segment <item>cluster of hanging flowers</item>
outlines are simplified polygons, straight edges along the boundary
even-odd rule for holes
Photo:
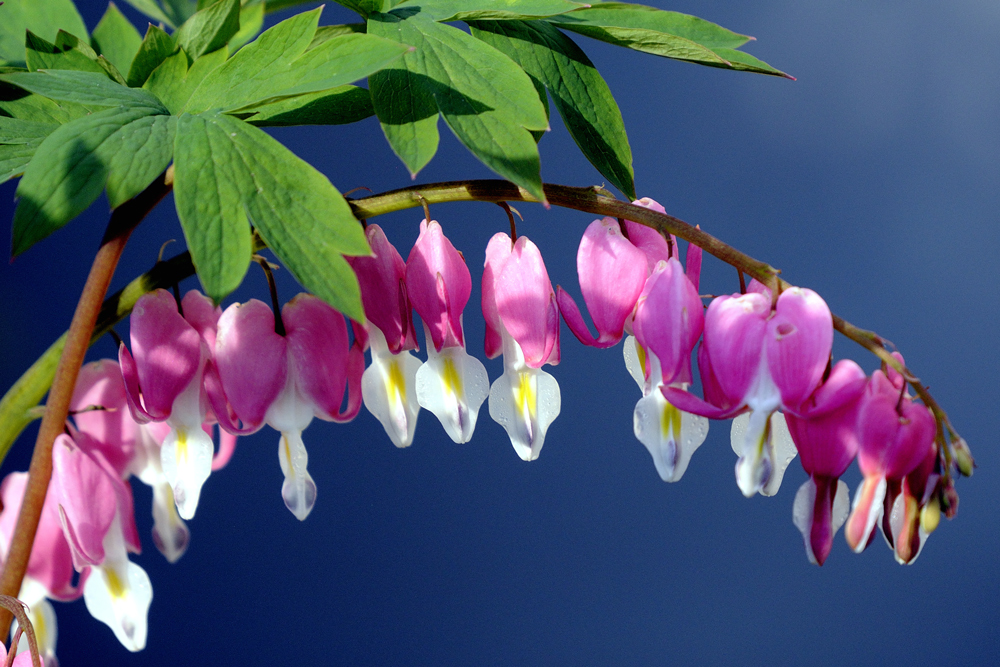
[[[140,552],[130,481],[133,476],[153,488],[153,542],[171,563],[184,553],[203,485],[233,454],[237,437],[269,426],[277,432],[284,505],[303,521],[318,499],[302,434],[314,418],[341,423],[355,418],[363,402],[398,448],[411,445],[421,407],[432,413],[456,444],[471,440],[484,400],[523,461],[536,460],[561,406],[559,383],[541,367],[560,362],[560,315],[582,344],[605,349],[624,342],[625,366],[643,392],[632,415],[635,437],[647,448],[663,481],[678,482],[707,435],[709,419],[731,419],[737,483],[744,496],[774,495],[796,453],[809,477],[795,495],[793,513],[810,561],[822,566],[842,525],[852,550],[864,551],[879,527],[899,563],[913,563],[943,511],[953,514],[958,501],[935,444],[936,423],[931,411],[908,394],[906,378],[887,365],[868,377],[854,361],[832,362],[833,317],[821,296],[796,286],[776,295],[755,280],[743,292],[714,298],[706,309],[698,292],[703,251],[690,244],[682,267],[676,240],[641,224],[606,217],[587,226],[576,257],[581,293],[597,335],[592,335],[578,306],[562,288],[553,291],[540,251],[527,237],[496,233],[486,248],[481,295],[487,358],[503,355],[503,373],[491,385],[484,364],[467,353],[462,314],[473,292],[470,268],[436,221],[424,220],[406,262],[377,224],[365,227],[373,255],[348,259],[359,280],[367,322],[352,322],[316,297],[301,293],[279,309],[254,299],[222,309],[194,290],[181,300],[161,289],[140,298],[131,315],[130,347],[121,344],[118,362],[103,359],[82,368],[71,407],[72,421],[53,446],[53,475],[20,598],[28,604],[44,657],[54,661],[56,625],[49,599],[65,601],[83,597],[91,614],[108,625],[130,651],[144,648],[152,589],[148,576],[127,555]],[[7,554],[27,473],[11,473],[1,485],[0,555]],[[856,457],[864,479],[851,502],[842,476]],[[427,360],[419,361],[413,310],[423,323]],[[695,346],[704,399],[690,394]],[[644,198],[634,203],[662,212],[658,203]],[[220,431],[218,452],[211,436],[217,424]]]

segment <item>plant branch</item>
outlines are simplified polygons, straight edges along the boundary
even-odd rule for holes
[[[65,339],[62,353],[57,366],[29,468],[29,475],[19,514],[0,582],[0,594],[17,597],[25,574],[52,472],[52,448],[54,440],[64,429],[75,384],[111,279],[126,243],[133,229],[172,188],[173,172],[172,167],[137,196],[113,211],[100,248],[96,255]],[[12,615],[5,609],[0,609],[0,629],[9,627]]]

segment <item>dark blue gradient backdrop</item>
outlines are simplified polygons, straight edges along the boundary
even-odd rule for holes
[[[767,0],[751,3],[678,0],[658,6],[692,13],[758,38],[746,50],[799,78],[795,81],[696,67],[577,38],[604,75],[620,103],[634,152],[637,189],[675,215],[780,268],[785,279],[821,292],[834,312],[895,342],[967,439],[981,467],[971,480],[961,480],[959,517],[942,524],[913,566],[898,566],[879,537],[863,555],[851,554],[840,533],[825,567],[810,566],[791,518],[794,493],[806,477],[796,459],[777,497],[744,499],[735,485],[728,423],[715,423],[684,478],[671,486],[659,480],[647,451],[632,435],[632,409],[641,394],[624,369],[620,346],[603,352],[583,347],[563,328],[563,362],[550,372],[560,381],[563,407],[537,462],[523,463],[485,409],[471,444],[453,445],[431,414],[422,412],[413,447],[397,451],[367,410],[347,426],[316,422],[304,433],[319,501],[303,524],[282,506],[276,433],[268,430],[242,440],[229,467],[209,478],[191,528],[191,548],[176,565],[168,565],[150,541],[150,491],[137,482],[134,489],[144,552],[136,558],[154,584],[147,649],[132,656],[79,603],[56,605],[62,665],[334,665],[881,664],[984,664],[1000,650],[1000,618],[997,353],[1000,180],[1000,98],[995,67],[1000,5],[986,0],[855,2]],[[103,198],[84,215],[0,270],[0,384],[5,390],[66,327],[108,217]],[[363,186],[378,192],[412,184],[372,118],[348,127],[279,129],[272,133],[344,191]],[[431,207],[472,270],[475,292],[464,317],[470,353],[483,356],[479,282],[486,240],[508,227],[504,212],[489,203]],[[579,298],[575,267],[576,245],[591,215],[524,204],[521,231],[541,247],[551,278]],[[170,197],[136,231],[114,281],[113,290],[151,266],[163,241],[173,238],[168,255],[184,248]],[[577,186],[601,183],[556,116],[541,146],[543,180]],[[441,124],[441,149],[417,182],[492,177]],[[405,257],[417,235],[421,212],[412,209],[377,220]],[[721,294],[738,290],[735,270],[708,258],[701,292]],[[28,430],[4,464],[4,472],[26,468],[35,431]],[[253,268],[233,299],[266,298],[265,278]],[[873,370],[874,358],[840,337],[833,350]],[[15,183],[0,187],[4,225],[12,218]],[[96,0],[80,7],[91,29],[105,9]],[[338,5],[329,5],[323,23],[357,20]],[[90,358],[114,355],[112,341],[102,340]],[[283,274],[279,289],[287,300],[298,288]],[[854,465],[845,478],[853,491],[861,477]],[[495,360],[486,364],[493,380],[502,368]]]

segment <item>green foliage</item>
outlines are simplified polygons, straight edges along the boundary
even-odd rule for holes
[[[144,90],[131,88],[118,84],[104,76],[90,72],[62,70],[52,70],[45,72],[17,72],[0,75],[0,81],[6,81],[28,91],[56,100],[99,106],[134,105],[149,107],[162,107],[158,99]]]
[[[620,111],[609,88],[592,63],[573,41],[550,24],[542,21],[484,21],[470,23],[472,34],[510,57],[535,80],[549,90],[567,128],[581,150],[599,172],[631,199],[635,199],[631,151]]]
[[[103,108],[101,107],[65,102],[56,102],[40,95],[34,94],[0,80],[0,115],[43,123],[61,124]]]
[[[238,116],[257,127],[266,126],[328,125],[353,123],[374,115],[374,110],[369,92],[364,89],[348,85],[324,91],[302,95],[243,110]]]
[[[170,164],[170,145],[163,143],[170,134],[165,108],[158,104],[151,106],[114,107],[82,117],[61,126],[42,141],[24,172],[16,192],[19,202],[14,216],[12,253],[16,256],[78,215],[96,199],[107,183],[110,197],[121,202],[138,193]]]
[[[256,37],[260,32],[264,24],[265,4],[264,0],[255,2],[252,0],[242,6],[240,10],[239,21],[240,27],[238,31],[230,40],[228,46],[230,52],[234,52],[242,46]]]
[[[26,63],[29,71],[44,69],[75,70],[101,73],[124,85],[124,79],[113,64],[105,58],[99,55],[87,44],[75,36],[60,30],[54,43],[50,43],[28,31],[26,38]]]
[[[156,21],[162,23],[171,28],[175,28],[177,24],[170,18],[161,6],[156,0],[124,0],[134,8],[150,17]]]
[[[143,85],[151,74],[176,48],[173,38],[161,29],[150,24],[128,71],[127,84],[132,87],[138,87]]]
[[[751,39],[694,16],[628,3],[606,2],[568,14],[549,18],[561,28],[574,31],[598,40],[652,54],[709,66],[743,70],[782,76],[788,76],[747,54],[735,55],[735,50]]]
[[[429,20],[421,15],[397,9],[393,13],[374,15],[368,21],[368,32],[417,47],[399,61],[369,79],[375,110],[390,145],[414,175],[433,157],[438,145],[437,116],[439,111],[460,141],[485,164],[502,176],[523,187],[539,199],[543,199],[538,151],[529,130],[543,130],[548,128],[547,117],[534,86],[524,71],[502,53],[456,28]]]
[[[310,49],[319,19],[319,10],[314,10],[293,17],[264,32],[259,38],[236,53],[230,60],[209,75],[193,93],[185,110],[192,112],[200,112],[212,109],[235,110],[278,98],[326,90],[361,79],[400,57],[407,49],[388,40],[365,34],[349,34],[331,38]]]
[[[419,11],[426,17],[438,21],[473,20],[503,20],[544,18],[561,14],[587,7],[588,5],[567,0],[407,0],[396,5],[402,10],[419,7]]]
[[[175,202],[195,267],[207,293],[218,301],[238,286],[251,260],[250,222],[279,258],[304,287],[359,322],[363,317],[358,282],[342,254],[363,255],[370,253],[362,230],[345,200],[325,177],[264,132],[230,116],[212,113],[180,115],[175,145]]]
[[[25,31],[29,30],[47,40],[55,40],[59,30],[64,30],[83,39],[89,37],[86,28],[72,0],[7,0],[0,8],[0,65],[7,64],[23,65],[25,61]]]
[[[179,51],[168,58],[152,72],[143,87],[153,93],[172,113],[177,114],[183,110],[193,92],[209,74],[226,61],[227,51],[224,47],[197,59],[188,67],[188,57],[183,51]]]
[[[103,55],[121,72],[128,72],[131,64],[142,43],[142,38],[136,29],[112,2],[108,6],[107,10],[92,34],[91,40],[94,50]]]
[[[229,40],[234,37],[239,30],[240,6],[239,0],[218,0],[218,2],[198,11],[179,27],[174,35],[175,41],[192,59],[196,59],[206,53],[214,51],[228,44]]]
[[[56,124],[23,120],[0,116],[0,184],[23,173],[24,169],[45,137],[58,127]]]

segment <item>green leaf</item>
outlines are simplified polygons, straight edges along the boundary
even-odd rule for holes
[[[549,23],[540,21],[486,21],[470,23],[473,35],[509,56],[549,90],[568,130],[587,159],[613,184],[631,199],[635,199],[632,156],[621,113],[609,88],[593,64],[574,42]]]
[[[0,115],[7,115],[15,118],[43,123],[62,124],[102,108],[97,106],[85,105],[68,102],[56,102],[40,95],[30,93],[20,88],[0,80]]]
[[[14,214],[12,253],[18,255],[84,211],[100,194],[110,177],[114,182],[116,200],[132,191],[149,175],[139,191],[168,165],[170,156],[153,140],[144,145],[155,133],[129,128],[132,123],[149,124],[148,117],[164,114],[163,108],[134,106],[106,109],[62,125],[42,141],[25,171],[16,192],[19,202]],[[123,152],[140,154],[138,158],[118,155]],[[122,174],[125,169],[136,169],[136,174]],[[159,171],[148,175],[158,165]]]
[[[124,0],[134,8],[157,21],[161,22],[171,28],[175,28],[176,24],[170,19],[159,4],[154,0]]]
[[[0,144],[14,144],[29,143],[34,140],[48,136],[58,125],[50,123],[31,121],[0,116]]]
[[[147,91],[128,87],[118,84],[99,74],[79,71],[50,70],[45,72],[25,72],[0,75],[0,79],[29,91],[55,100],[105,106],[134,105],[163,108],[159,101]]]
[[[250,261],[251,244],[249,220],[278,257],[304,287],[350,317],[361,322],[363,315],[357,280],[342,254],[365,255],[370,253],[364,234],[346,201],[324,176],[266,133],[228,115],[211,113],[195,115],[184,114],[179,118],[175,152],[175,201],[193,261],[206,292],[218,301],[239,285]]]
[[[88,34],[83,21],[72,0],[9,0],[0,7],[0,64],[25,64],[25,31],[29,30],[47,40],[55,40],[60,29],[87,40]]]
[[[173,38],[157,26],[150,24],[128,72],[127,83],[130,87],[140,87],[145,83],[149,76],[176,48]]]
[[[164,12],[175,26],[181,26],[192,16],[196,13],[198,6],[198,0],[159,0]]]
[[[442,22],[461,20],[496,20],[535,19],[562,14],[587,7],[588,5],[567,0],[407,0],[397,4],[400,10],[411,9],[418,9],[423,16]]]
[[[22,174],[41,143],[43,138],[35,138],[22,143],[8,144],[0,144],[0,184]]]
[[[26,35],[26,64],[29,71],[43,69],[87,71],[104,74],[105,70],[98,62],[98,54],[88,45],[73,35],[60,31],[57,36],[55,43],[51,43],[29,31]]]
[[[365,23],[354,23],[350,24],[345,24],[325,26],[319,26],[316,30],[313,39],[308,48],[311,49],[316,47],[332,38],[357,33],[366,33],[367,27]]]
[[[370,14],[379,12],[392,7],[384,7],[384,0],[334,0],[339,4],[356,12],[367,18]]]
[[[234,110],[283,97],[326,90],[359,80],[401,57],[410,48],[379,37],[366,34],[349,34],[331,38],[310,49],[319,15],[318,9],[291,18],[275,26],[238,52],[222,66],[210,74],[193,93],[186,110],[190,112],[199,112],[211,109]]]
[[[106,186],[109,203],[113,210],[139,194],[169,166],[173,154],[176,117],[158,114],[142,117],[126,125],[114,136],[113,141],[118,143],[117,148],[108,140],[108,178]]]
[[[240,0],[219,0],[212,5],[195,13],[184,24],[180,26],[174,36],[177,44],[194,60],[205,54],[221,48],[238,32],[240,25]]]
[[[237,116],[253,125],[258,126],[328,125],[353,123],[374,115],[374,110],[369,92],[363,88],[347,85],[324,91],[287,98],[257,107],[242,110]]]
[[[128,72],[131,64],[142,42],[142,38],[136,29],[118,9],[114,3],[110,2],[104,15],[92,34],[92,45],[97,52],[104,56],[121,72]]]
[[[610,2],[596,4],[592,7],[547,19],[560,27],[609,43],[660,56],[726,69],[741,69],[784,76],[788,76],[753,58],[760,66],[749,66],[740,59],[743,66],[738,66],[725,56],[752,38],[728,30],[708,21],[682,13],[661,10],[651,7],[626,3]]]
[[[181,50],[168,58],[152,72],[143,87],[159,98],[170,112],[176,114],[180,113],[193,92],[209,74],[224,63],[227,57],[227,49],[222,48],[205,55],[194,61],[188,69],[188,56]]]
[[[713,49],[715,53],[729,62],[730,68],[736,70],[775,75],[790,78],[794,78],[747,53],[727,48],[717,47]]]
[[[373,15],[368,22],[368,32],[416,46],[416,50],[388,69],[369,78],[374,107],[390,145],[414,175],[433,155],[437,146],[436,108],[462,143],[480,160],[503,177],[525,188],[535,196],[544,201],[537,148],[530,131],[548,129],[547,118],[537,92],[527,74],[505,55],[456,28],[396,9],[392,14]]]
[[[235,52],[241,47],[255,38],[261,30],[264,22],[265,4],[263,0],[259,2],[244,5],[241,9],[239,18],[240,28],[236,34],[229,40],[228,47],[230,52]]]

